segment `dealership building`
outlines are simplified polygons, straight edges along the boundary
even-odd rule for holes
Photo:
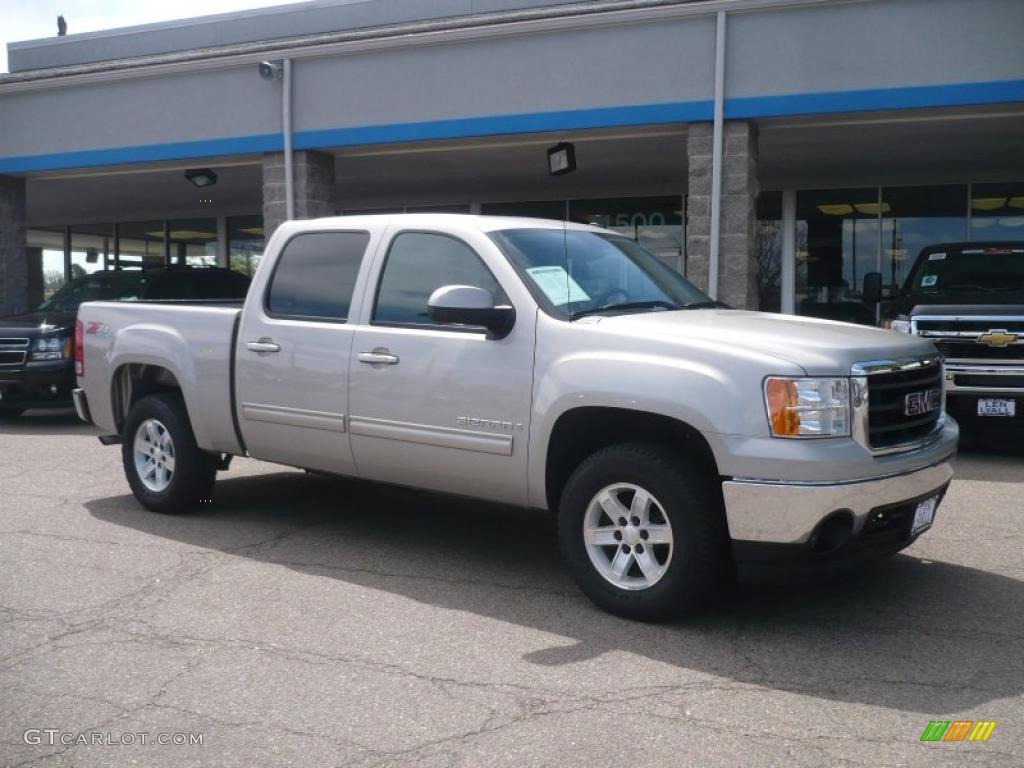
[[[922,246],[949,241],[1024,240],[1024,3],[1019,0],[499,0],[317,0],[294,5],[8,44],[10,74],[0,75],[0,315],[31,308],[72,276],[158,264],[217,264],[253,271],[274,228],[284,220],[356,212],[437,211],[536,216],[596,223],[635,238],[698,285],[733,306],[826,316],[833,304],[858,304],[864,273],[881,271],[886,287],[898,286]],[[548,150],[568,143],[575,154],[575,171],[552,175]]]

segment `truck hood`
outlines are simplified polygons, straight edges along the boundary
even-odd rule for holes
[[[44,333],[71,330],[74,326],[76,313],[45,311],[38,311],[23,314],[0,318],[0,336],[11,336],[36,337]]]
[[[859,362],[893,359],[904,359],[937,354],[934,344],[917,337],[853,324],[795,316],[735,310],[702,309],[642,313],[600,317],[598,325],[608,331],[634,334],[649,340],[658,339],[683,346],[689,341],[723,346],[733,350],[748,350],[753,354],[770,355],[798,366],[810,375],[848,375],[852,366]]]

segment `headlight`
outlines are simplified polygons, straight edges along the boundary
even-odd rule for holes
[[[67,338],[60,336],[44,338],[38,338],[32,347],[31,360],[57,360],[65,357]]]
[[[790,438],[850,436],[850,383],[848,378],[794,378],[770,377],[765,380],[764,393],[772,436]]]
[[[909,334],[911,331],[911,325],[909,320],[905,319],[892,319],[883,321],[883,327],[896,332]]]

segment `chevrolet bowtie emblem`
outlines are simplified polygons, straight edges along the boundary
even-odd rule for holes
[[[1017,341],[1018,335],[1009,333],[1004,330],[993,330],[978,337],[977,343],[987,345],[991,347],[1005,347]]]

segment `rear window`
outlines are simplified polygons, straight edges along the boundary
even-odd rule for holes
[[[297,235],[288,242],[276,265],[267,295],[266,307],[269,314],[276,316],[318,320],[346,321],[361,261],[369,241],[369,234],[364,232],[316,232]]]
[[[1014,292],[1024,290],[1024,246],[993,246],[973,248],[930,249],[922,253],[908,282],[909,290],[914,293],[991,293]]]

